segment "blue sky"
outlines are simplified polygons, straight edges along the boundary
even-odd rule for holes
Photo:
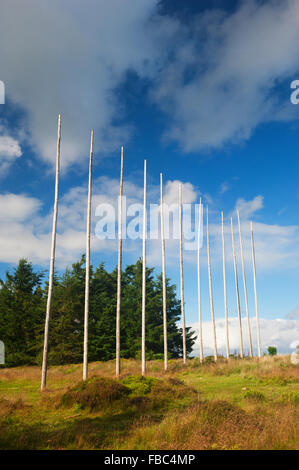
[[[290,344],[299,338],[298,322],[299,232],[298,202],[299,144],[299,107],[290,103],[291,82],[299,78],[299,60],[296,48],[299,40],[299,7],[297,1],[178,1],[137,0],[85,1],[55,0],[42,4],[36,0],[4,0],[1,7],[0,28],[0,78],[6,86],[6,104],[0,106],[0,206],[1,215],[0,242],[0,275],[13,268],[20,257],[25,256],[39,268],[46,270],[49,262],[57,119],[58,112],[62,114],[62,129],[60,197],[56,264],[58,271],[77,260],[84,251],[84,240],[89,141],[90,128],[95,128],[93,230],[97,221],[94,212],[98,202],[116,202],[118,190],[120,146],[125,145],[124,191],[130,202],[142,202],[143,160],[148,162],[149,203],[159,203],[159,173],[163,172],[166,198],[172,203],[178,181],[182,182],[186,202],[208,202],[211,216],[211,243],[216,317],[221,338],[224,318],[221,249],[219,234],[220,212],[224,211],[227,228],[232,214],[236,225],[236,207],[240,210],[244,235],[250,311],[254,328],[254,304],[248,227],[251,219],[255,225],[256,249],[260,315],[264,322],[264,348],[272,341],[283,351],[290,349]],[[187,252],[185,256],[185,294],[187,323],[196,327],[197,315],[196,279],[196,252]],[[104,242],[92,237],[92,261],[95,265],[103,260],[111,270],[117,262],[116,241]],[[229,311],[231,319],[236,317],[230,235],[226,232]],[[166,243],[167,273],[179,286],[178,246],[178,241]],[[204,242],[202,265],[203,316],[208,329],[210,318],[206,259]],[[124,242],[124,264],[134,262],[141,254],[141,241]],[[160,244],[151,242],[148,247],[148,263],[160,270]],[[240,260],[238,264],[242,310],[245,315]]]

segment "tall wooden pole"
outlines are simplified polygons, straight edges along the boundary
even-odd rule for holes
[[[61,116],[59,113],[58,120],[57,145],[56,164],[55,192],[54,204],[53,219],[52,233],[51,254],[49,274],[49,281],[46,314],[44,336],[43,358],[42,365],[41,390],[44,390],[46,386],[47,372],[48,346],[49,326],[51,307],[52,293],[53,289],[54,269],[55,256],[56,238],[57,223],[58,205],[59,179],[60,157],[61,126]]]
[[[121,160],[120,183],[119,210],[118,225],[118,261],[117,284],[117,297],[116,320],[116,377],[119,377],[120,373],[120,319],[121,297],[121,281],[122,259],[122,206],[123,184],[123,147],[121,147]]]
[[[227,295],[226,274],[226,263],[225,246],[224,225],[223,211],[222,213],[221,211],[222,227],[222,241],[223,261],[223,272],[224,292],[224,298],[225,316],[225,320],[226,340],[226,354],[228,360],[229,358],[229,335],[228,320],[228,316]]]
[[[239,229],[240,246],[241,252],[242,270],[243,276],[243,280],[245,299],[246,310],[247,322],[248,329],[249,345],[249,354],[251,358],[253,355],[252,344],[251,329],[250,324],[249,309],[248,304],[247,287],[246,282],[245,267],[242,236],[240,218],[239,211],[237,210],[238,223]]]
[[[168,358],[167,335],[167,314],[166,291],[166,285],[165,262],[165,247],[164,230],[163,195],[163,177],[160,173],[160,204],[161,226],[161,237],[162,259],[162,286],[163,308],[163,325],[164,347],[164,370],[166,371],[168,368]]]
[[[198,289],[198,304],[199,326],[199,330],[200,352],[200,361],[202,364],[203,360],[203,348],[202,327],[202,319],[201,298],[201,287],[200,266],[200,262],[201,240],[201,232],[202,228],[201,224],[202,218],[202,201],[200,197],[199,215],[198,232],[198,239],[197,260],[197,267]]]
[[[90,273],[90,237],[91,215],[91,204],[92,182],[92,170],[93,148],[94,132],[92,129],[91,134],[90,148],[89,171],[88,193],[87,214],[86,241],[86,268],[85,291],[85,298],[84,321],[84,341],[83,364],[83,380],[87,380],[88,374],[88,330],[89,308],[89,295]]]
[[[181,298],[181,310],[182,322],[183,344],[183,359],[184,365],[186,362],[187,355],[186,350],[186,334],[185,317],[184,294],[184,289],[183,266],[183,239],[182,216],[182,185],[180,182],[179,187],[179,213],[180,235],[180,276]]]
[[[145,321],[146,299],[146,242],[147,226],[146,203],[146,172],[147,174],[146,160],[144,160],[144,195],[143,218],[143,245],[142,252],[143,250],[142,259],[143,257],[142,266],[142,375],[145,375],[146,371],[145,343]]]
[[[241,316],[240,301],[239,291],[238,280],[238,275],[237,270],[236,253],[235,248],[234,233],[233,220],[231,216],[231,224],[232,244],[233,256],[234,270],[235,278],[236,296],[237,304],[238,320],[239,324],[240,346],[240,357],[243,358],[244,354],[243,349],[243,345],[242,324]]]
[[[207,247],[208,263],[209,283],[210,303],[212,322],[213,329],[214,347],[214,355],[215,363],[217,360],[217,348],[216,333],[216,329],[214,311],[213,297],[212,282],[211,272],[210,253],[209,232],[209,222],[208,209],[208,205],[207,208]]]
[[[257,331],[258,351],[258,357],[261,358],[261,349],[260,328],[259,320],[258,303],[257,293],[256,278],[256,273],[255,252],[254,240],[253,229],[253,224],[251,221],[251,234],[252,254],[253,271],[254,283],[255,302],[256,312],[256,321]]]

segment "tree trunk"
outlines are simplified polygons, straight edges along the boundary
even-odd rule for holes
[[[146,203],[146,183],[147,171],[146,160],[144,160],[144,196],[143,219],[143,252],[142,259],[143,257],[142,268],[142,375],[145,375],[146,371],[145,342],[145,322],[146,300],[146,242],[147,226]]]
[[[226,354],[228,360],[229,358],[229,337],[228,316],[227,295],[226,274],[226,265],[225,246],[224,225],[223,212],[221,212],[222,226],[222,241],[223,261],[223,272],[224,292],[224,298],[225,316],[225,320],[226,340]]]
[[[258,304],[257,292],[256,279],[256,273],[255,252],[254,240],[253,229],[253,224],[251,221],[251,233],[252,253],[253,272],[254,282],[255,303],[256,311],[256,320],[257,332],[258,352],[258,357],[261,358],[261,350],[260,329],[259,319]]]
[[[123,183],[123,147],[121,147],[121,161],[120,184],[119,211],[118,226],[118,262],[117,285],[117,298],[116,321],[116,377],[119,377],[120,373],[120,319],[121,297],[121,281],[122,259],[122,205]]]
[[[186,350],[186,332],[185,319],[184,296],[184,290],[183,267],[183,239],[182,216],[182,185],[180,182],[179,187],[179,213],[180,235],[180,276],[181,298],[181,308],[182,322],[183,344],[183,359],[184,365],[186,362],[187,355]]]
[[[83,365],[83,380],[87,380],[88,374],[88,329],[89,307],[89,294],[90,272],[90,245],[91,205],[92,181],[92,170],[93,148],[94,131],[92,129],[91,134],[90,150],[89,173],[88,192],[87,215],[86,240],[86,269],[85,292],[85,298],[84,321],[84,342]]]
[[[241,317],[240,302],[239,292],[238,279],[237,266],[236,259],[235,246],[234,235],[233,220],[231,217],[231,225],[232,243],[233,257],[234,267],[235,279],[236,293],[237,305],[238,317],[239,325],[240,345],[240,356],[242,359],[244,355],[243,348],[242,323]]]
[[[243,278],[244,292],[245,298],[246,312],[248,329],[249,345],[249,354],[251,358],[253,356],[252,343],[251,330],[250,323],[249,310],[248,303],[247,288],[245,270],[245,266],[243,249],[243,245],[241,227],[239,211],[237,211],[238,222],[240,243],[241,255],[242,266]]]
[[[57,224],[58,204],[59,180],[60,154],[61,128],[61,116],[59,113],[58,120],[57,147],[56,164],[55,192],[53,218],[52,235],[51,254],[49,274],[49,281],[46,314],[44,336],[43,358],[42,365],[41,390],[44,390],[46,386],[47,374],[48,345],[49,327],[50,316],[53,286],[55,257],[56,237]]]
[[[200,199],[199,215],[198,232],[198,241],[197,262],[197,266],[198,288],[198,304],[199,326],[199,330],[200,352],[200,361],[202,364],[203,360],[203,348],[202,327],[202,319],[201,298],[201,289],[200,268],[200,264],[201,236],[201,232],[202,228],[201,224],[202,220],[202,206],[201,197]]]
[[[211,270],[210,255],[209,231],[208,205],[207,207],[207,245],[208,263],[209,283],[210,300],[210,304],[212,321],[213,330],[214,348],[214,355],[215,363],[217,360],[217,348],[216,333],[216,329],[214,311],[213,297],[212,282]]]
[[[161,226],[161,237],[162,259],[162,285],[163,307],[163,324],[164,346],[164,370],[166,371],[168,368],[168,357],[167,336],[167,314],[166,291],[166,285],[165,262],[165,248],[164,229],[164,225],[163,202],[163,178],[161,173],[160,175],[160,204]]]

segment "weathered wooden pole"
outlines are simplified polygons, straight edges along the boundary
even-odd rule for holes
[[[238,320],[239,324],[240,346],[240,357],[243,358],[244,354],[243,349],[243,345],[242,324],[241,316],[240,301],[239,291],[238,280],[238,275],[237,270],[236,253],[235,248],[234,233],[233,220],[231,216],[231,224],[232,244],[233,256],[234,270],[235,278],[236,296],[237,304]]]
[[[254,283],[255,302],[256,312],[256,322],[257,332],[258,352],[258,357],[261,358],[261,349],[260,328],[259,320],[258,303],[257,293],[256,278],[256,273],[255,252],[254,238],[253,231],[253,224],[251,221],[251,234],[252,254],[253,271]]]
[[[84,321],[84,341],[83,364],[83,380],[87,380],[88,376],[88,336],[89,304],[89,295],[90,273],[90,238],[91,216],[91,204],[92,182],[92,170],[93,148],[94,132],[92,129],[91,134],[90,148],[89,171],[88,192],[87,215],[86,240],[86,268],[85,291],[85,298]]]
[[[54,202],[53,221],[52,232],[51,253],[49,275],[49,280],[46,313],[44,335],[43,360],[42,365],[41,390],[44,390],[46,386],[47,374],[48,345],[49,329],[49,325],[51,309],[51,304],[53,287],[54,271],[55,256],[56,238],[57,224],[58,204],[59,182],[60,156],[61,127],[61,116],[59,113],[58,120],[57,147],[56,162],[55,194]]]
[[[208,265],[209,283],[210,303],[211,313],[213,330],[214,348],[214,355],[215,363],[217,360],[217,348],[216,333],[216,329],[214,311],[213,297],[212,282],[211,269],[210,256],[210,252],[209,231],[209,222],[208,209],[208,205],[207,207],[207,245]]]
[[[249,345],[249,353],[250,357],[253,357],[252,343],[251,330],[250,323],[249,310],[248,303],[247,288],[245,270],[244,254],[243,249],[243,245],[241,227],[239,211],[237,209],[237,213],[239,230],[240,245],[241,253],[242,268],[243,278],[244,291],[245,299],[246,310],[247,322],[248,329]]]
[[[180,277],[181,299],[181,310],[182,322],[183,344],[183,362],[185,365],[187,356],[186,349],[186,334],[185,317],[184,294],[184,289],[183,266],[183,238],[182,215],[182,185],[180,182],[179,187],[179,214],[180,236]]]
[[[120,319],[121,297],[121,281],[122,259],[122,206],[123,184],[123,147],[121,147],[121,159],[120,182],[119,210],[118,223],[118,261],[117,284],[117,297],[116,320],[116,377],[119,377],[120,373]]]
[[[200,267],[200,263],[201,241],[201,232],[202,228],[201,224],[202,220],[202,202],[200,197],[199,215],[198,230],[198,238],[197,259],[197,268],[198,290],[198,304],[199,326],[199,330],[200,352],[200,361],[202,364],[203,360],[203,347],[202,326],[202,318],[201,297],[201,286]]]
[[[145,375],[146,371],[146,365],[145,344],[145,322],[146,300],[146,247],[147,225],[146,202],[146,172],[147,174],[146,160],[144,160],[144,194],[143,217],[143,236],[142,259],[142,375]]]
[[[164,347],[164,370],[166,371],[168,368],[168,357],[167,334],[167,314],[166,291],[166,285],[165,262],[165,249],[164,226],[164,222],[163,199],[163,177],[161,172],[160,177],[160,204],[161,226],[161,237],[162,259],[162,287],[163,309],[163,325]]]
[[[224,297],[225,317],[225,321],[226,341],[226,354],[228,360],[229,358],[229,335],[228,318],[228,314],[227,295],[226,274],[226,263],[225,246],[224,225],[224,221],[223,212],[221,212],[222,226],[222,242],[223,262],[223,272],[224,292]]]

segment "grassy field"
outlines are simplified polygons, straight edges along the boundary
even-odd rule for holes
[[[122,360],[122,375],[119,381],[114,380],[114,362],[92,363],[89,368],[90,380],[86,383],[81,383],[82,365],[51,367],[48,372],[48,388],[42,394],[39,390],[41,370],[37,367],[27,367],[0,369],[0,449],[189,449],[299,449],[299,366],[292,365],[288,355],[271,358],[220,361],[201,365],[197,359],[189,360],[185,367],[180,360],[170,361],[168,374],[163,373],[163,361],[152,361],[148,363],[146,379],[140,376],[140,362],[132,360]]]

